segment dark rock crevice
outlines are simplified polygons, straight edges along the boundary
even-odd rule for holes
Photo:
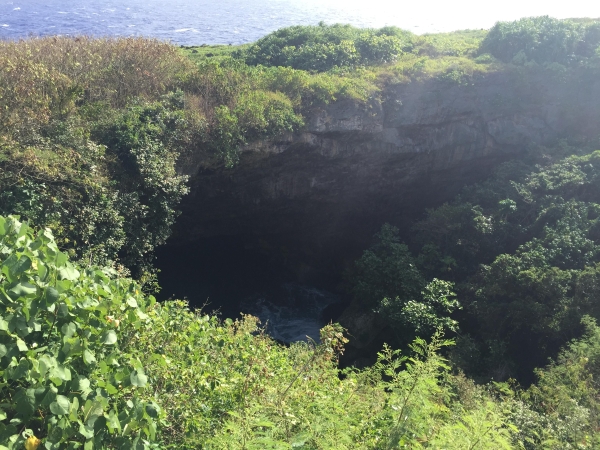
[[[531,146],[550,145],[563,138],[587,140],[597,136],[600,112],[600,80],[575,74],[569,82],[545,72],[528,73],[514,71],[492,73],[461,84],[432,80],[386,87],[377,97],[364,104],[343,100],[313,110],[303,131],[268,141],[255,142],[241,149],[240,163],[231,169],[189,163],[180,170],[192,174],[190,195],[185,198],[172,241],[181,245],[203,239],[243,236],[248,247],[271,253],[272,260],[284,265],[302,281],[334,277],[369,244],[371,237],[384,222],[394,223],[406,233],[426,209],[450,200],[466,185],[483,179],[500,163],[525,153]]]

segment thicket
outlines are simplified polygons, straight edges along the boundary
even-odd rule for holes
[[[399,339],[412,339],[415,324],[428,320],[439,325],[440,320],[456,320],[460,329],[457,347],[453,351],[456,363],[470,375],[480,380],[517,378],[525,383],[532,380],[533,369],[541,365],[571,339],[580,336],[582,316],[600,318],[598,303],[600,290],[600,152],[563,157],[579,150],[565,146],[553,149],[542,148],[531,151],[527,159],[505,163],[485,182],[467,188],[452,202],[428,211],[425,218],[414,225],[408,247],[402,243],[392,227],[386,225],[376,237],[374,245],[362,255],[350,277],[355,300],[385,317]],[[452,283],[462,310],[448,304],[448,295],[441,295],[435,304],[423,289],[428,279],[443,280]],[[411,301],[416,301],[421,309],[405,311]],[[411,317],[407,325],[396,319],[405,317]]]
[[[598,385],[600,265],[600,155],[568,147],[532,150],[527,158],[503,165],[489,181],[467,188],[456,200],[430,211],[414,227],[414,236],[403,245],[396,229],[385,225],[354,268],[352,293],[363,306],[386,317],[397,351],[385,346],[372,368],[338,370],[337,361],[346,340],[340,327],[332,324],[322,330],[321,341],[281,346],[265,335],[254,318],[221,321],[174,302],[158,305],[142,291],[156,288],[152,270],[153,250],[168,238],[181,198],[187,191],[185,171],[192,172],[199,164],[232,167],[246,143],[300,130],[312,108],[345,98],[364,103],[388,85],[436,77],[449,83],[467,84],[476,74],[508,69],[526,77],[530,71],[598,70],[598,23],[537,18],[497,24],[491,31],[415,36],[397,29],[359,30],[346,26],[291,27],[274,33],[247,48],[189,59],[174,46],[147,39],[42,38],[0,43],[0,243],[0,448],[94,448],[495,448],[598,448]],[[460,372],[482,383],[492,379],[508,382],[477,385]],[[455,337],[456,346],[443,339],[440,329]],[[517,378],[530,387],[521,389],[511,377]],[[40,227],[36,233],[22,219]]]
[[[305,72],[284,68],[251,67],[230,58],[220,61],[205,61],[196,66],[174,46],[149,39],[106,39],[51,37],[0,43],[0,213],[19,215],[40,225],[53,227],[60,248],[88,264],[114,264],[118,270],[132,274],[149,288],[156,288],[152,266],[154,249],[166,241],[177,214],[177,206],[188,190],[182,168],[192,171],[197,163],[232,166],[237,161],[239,150],[245,143],[297,130],[303,126],[305,113],[310,107],[345,97],[365,101],[376,88],[370,81],[325,74],[313,76]]]
[[[592,21],[559,20],[547,16],[526,18],[511,22],[500,22],[490,29],[481,45],[480,52],[488,53],[505,62],[513,62],[522,64],[528,61],[533,61],[539,64],[552,63],[568,64],[592,57],[597,56],[597,51],[600,45],[600,23]]]
[[[298,342],[285,347],[264,334],[253,317],[225,321],[187,309],[185,302],[156,303],[152,297],[146,297],[135,282],[118,276],[111,268],[83,267],[70,262],[67,253],[60,252],[49,229],[36,231],[13,217],[0,218],[0,449],[73,448],[99,449],[124,448],[287,449],[421,448],[476,449],[521,448],[595,448],[598,444],[596,369],[600,352],[600,329],[591,318],[585,318],[586,335],[566,347],[556,361],[537,372],[540,382],[525,391],[505,383],[479,387],[460,374],[454,374],[440,352],[452,344],[435,331],[429,342],[417,337],[404,355],[385,345],[372,368],[339,370],[336,362],[347,341],[339,324],[323,327],[320,342]]]
[[[590,61],[597,61],[597,23],[536,18],[514,23],[497,24],[487,37],[485,31],[416,36],[393,27],[364,30],[342,25],[285,28],[269,35],[252,45],[226,51],[182,49],[150,39],[105,39],[53,37],[0,42],[0,213],[16,213],[42,226],[52,226],[61,248],[69,251],[73,257],[93,263],[110,264],[152,286],[154,277],[152,266],[154,249],[165,242],[177,214],[177,206],[187,191],[185,173],[193,172],[199,164],[232,166],[237,163],[241,150],[247,143],[302,129],[307,115],[314,108],[345,97],[361,103],[376,98],[387,84],[437,77],[451,83],[465,83],[478,74],[506,68],[486,51],[505,59],[496,49],[513,49],[535,59],[535,54],[557,54],[577,40],[576,53]]]
[[[385,27],[377,30],[356,28],[349,25],[327,25],[321,22],[318,26],[296,26],[283,28],[264,37],[238,54],[249,65],[283,66],[297,69],[322,72],[334,68],[351,67],[390,63],[394,61],[403,53],[412,49],[412,34],[395,27]]]

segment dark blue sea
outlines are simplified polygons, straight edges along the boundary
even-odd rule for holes
[[[419,2],[404,0],[136,0],[119,1],[95,0],[76,1],[70,0],[0,0],[0,39],[16,39],[44,35],[149,36],[183,45],[214,44],[239,44],[254,41],[274,30],[288,25],[327,23],[347,23],[362,27],[377,27],[393,25],[421,34],[470,28],[489,28],[498,20],[513,20],[520,17],[546,14],[556,17],[600,17],[600,2],[577,0],[562,2],[507,0],[500,2],[482,2],[478,0],[424,0]]]

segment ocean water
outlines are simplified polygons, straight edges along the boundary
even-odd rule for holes
[[[44,35],[149,36],[184,45],[215,44],[239,44],[253,41],[281,27],[302,24],[317,24],[320,20],[329,23],[348,23],[362,27],[377,27],[393,25],[418,33],[427,33],[472,28],[489,28],[498,20],[513,20],[524,16],[549,15],[560,18],[571,17],[600,17],[600,3],[588,0],[574,0],[562,2],[506,0],[502,2],[482,2],[478,0],[431,0],[420,2],[396,0],[306,0],[128,0],[124,1],[96,0],[75,1],[71,0],[0,0],[0,39],[16,39]]]
[[[311,339],[318,342],[320,329],[328,323],[323,317],[323,312],[327,307],[340,301],[338,296],[325,290],[292,282],[282,284],[280,297],[275,301],[260,294],[254,294],[242,300],[239,308],[245,313],[258,317],[262,325],[273,338],[286,343]]]

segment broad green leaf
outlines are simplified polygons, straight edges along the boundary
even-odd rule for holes
[[[8,291],[8,294],[14,299],[21,297],[32,297],[36,295],[37,290],[36,286],[26,282],[18,284]]]
[[[32,263],[31,259],[27,255],[22,255],[19,259],[11,268],[11,277],[16,278],[27,270],[31,267]]]
[[[23,237],[27,232],[29,229],[27,223],[23,222],[24,223],[20,223],[19,229],[17,236],[19,238]]]
[[[67,304],[63,303],[62,303],[60,304],[59,305],[57,315],[60,318],[64,318],[69,317],[69,308]]]
[[[67,263],[68,259],[67,255],[65,253],[61,252],[58,252],[55,258],[55,263],[57,268],[61,268],[62,267]]]
[[[17,366],[7,370],[7,379],[18,380],[26,376],[29,371],[31,366],[29,361],[25,358],[22,358],[19,362]]]
[[[42,390],[42,394],[38,396],[39,402],[41,406],[48,406],[52,404],[52,403],[56,401],[58,391],[56,387],[52,385],[51,385],[46,389]]]
[[[47,304],[52,304],[58,301],[59,297],[59,292],[53,287],[47,287],[45,291],[45,297]]]
[[[4,357],[7,353],[7,349],[5,345],[4,344],[0,344],[0,358]]]
[[[88,395],[92,392],[92,390],[90,386],[90,382],[87,378],[79,376],[77,382],[77,389],[80,393],[81,398],[83,399],[87,399]]]
[[[71,322],[67,323],[69,324],[64,324],[61,328],[62,333],[66,338],[70,338],[76,333],[77,329],[75,323]]]
[[[57,366],[58,363],[54,357],[44,354],[46,355],[42,355],[39,359],[39,370],[42,375],[42,376],[48,371],[52,368]]]
[[[62,385],[63,382],[71,380],[71,373],[69,369],[61,365],[52,368],[49,373],[49,377],[54,384],[58,386]]]
[[[130,378],[131,384],[138,387],[142,387],[146,386],[147,382],[147,377],[141,369],[137,370],[135,370],[130,374]]]
[[[83,359],[85,363],[85,364],[90,365],[96,362],[96,359],[94,355],[90,350],[86,349],[83,353]]]
[[[108,415],[107,420],[107,427],[108,425],[110,431],[113,432],[116,430],[120,431],[121,427],[118,417],[114,410],[111,410]]]
[[[58,415],[64,415],[68,413],[70,408],[70,403],[67,397],[61,395],[57,395],[55,402],[51,403],[50,410],[53,414]]]
[[[12,268],[17,264],[18,260],[17,256],[13,253],[2,263],[2,268],[1,270],[3,274],[7,277],[9,281],[13,281],[14,279],[12,273]]]
[[[111,384],[110,383],[106,383],[106,384],[104,387],[108,393],[110,395],[114,395],[118,393],[119,392],[117,388]]]
[[[110,330],[103,333],[100,339],[100,342],[105,345],[112,345],[116,343],[118,339],[117,336],[116,332],[114,330]]]
[[[42,281],[46,281],[46,276],[48,275],[49,271],[46,265],[40,262],[38,262],[38,266],[37,273],[38,271],[38,276]]]
[[[16,342],[17,348],[20,350],[18,351],[24,352],[28,351],[28,349],[27,345],[22,339],[18,338],[17,338]]]
[[[154,405],[153,404],[149,404],[145,406],[145,410],[148,415],[152,418],[157,418],[159,414],[158,408]]]
[[[62,293],[70,289],[73,283],[69,280],[63,279],[65,280],[60,280],[55,283],[55,287],[59,293]]]
[[[86,426],[81,422],[79,424],[79,433],[83,436],[88,439],[92,439],[94,436],[94,432],[93,428],[94,427],[90,428]]]
[[[16,393],[14,397],[14,402],[16,411],[22,416],[27,417],[31,416],[34,412],[36,403],[35,394],[35,389],[27,389],[20,388]]]
[[[69,415],[69,420],[73,421],[73,422],[77,421],[77,417],[79,408],[79,401],[78,397],[74,397],[72,400]]]
[[[73,281],[78,279],[80,275],[80,272],[73,267],[70,263],[67,263],[67,266],[62,268],[58,270],[58,275],[61,280],[68,280]]]
[[[6,419],[7,417],[6,413],[0,408],[0,421],[2,421]]]
[[[99,417],[103,415],[104,411],[104,408],[101,400],[93,400],[95,401],[88,400],[86,403],[84,411],[84,420],[87,426],[92,427],[95,422]]]
[[[15,316],[9,324],[9,329],[11,328],[16,329],[18,336],[25,337],[31,333],[32,329],[28,324],[24,316]]]
[[[0,331],[4,331],[8,330],[8,323],[4,318],[0,317]]]

